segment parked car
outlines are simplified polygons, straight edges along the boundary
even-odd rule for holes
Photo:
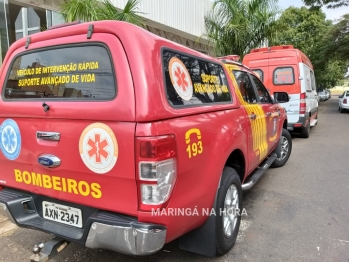
[[[341,114],[342,113],[346,111],[347,110],[349,110],[349,90],[345,90],[343,94],[339,96],[339,103],[338,112],[339,110]]]
[[[326,91],[328,94],[328,98],[331,98],[331,91],[328,89],[326,89]]]
[[[278,103],[289,103],[289,94],[274,91],[274,100],[256,74],[246,67],[233,61],[223,61],[160,37],[129,23],[114,21],[99,21],[87,23],[70,23],[20,39],[9,48],[0,72],[0,85],[3,96],[0,102],[0,167],[0,205],[11,220],[19,226],[51,233],[68,242],[77,242],[89,248],[102,248],[130,255],[148,255],[159,251],[165,243],[178,239],[180,248],[209,256],[222,255],[232,248],[238,235],[242,209],[242,191],[251,188],[269,167],[280,167],[286,164],[292,151],[292,139],[287,129],[288,123],[286,110]],[[14,95],[13,89],[24,92]]]
[[[318,94],[320,98],[320,101],[325,101],[329,99],[329,95],[324,89],[322,92],[321,90]]]

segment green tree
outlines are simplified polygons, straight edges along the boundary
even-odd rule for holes
[[[278,30],[276,37],[270,41],[270,45],[275,45],[290,44],[297,48],[301,50],[311,58],[317,55],[317,49],[320,45],[322,41],[324,35],[329,29],[331,25],[331,21],[326,21],[326,15],[320,10],[311,10],[305,7],[298,8],[294,7],[290,7],[284,11],[276,23]]]
[[[214,43],[215,50],[215,55],[219,56],[223,55],[234,54],[239,55],[241,59],[247,53],[252,49],[261,45],[265,40],[273,37],[276,27],[273,26],[275,22],[277,14],[279,14],[280,10],[275,0],[214,0],[212,8],[205,18],[206,35],[208,39]]]
[[[345,71],[346,73],[346,66],[347,64],[343,61],[336,59],[330,59],[325,65],[323,69],[318,70],[319,72],[316,76],[316,82],[318,85],[318,87],[329,88],[331,88],[343,82]]]
[[[115,20],[124,21],[135,24],[142,27],[145,27],[144,20],[138,15],[142,13],[140,13],[137,6],[140,0],[128,0],[123,10],[119,11],[109,0],[104,0],[100,1],[96,0],[66,0],[63,4],[61,9],[62,15],[66,22],[72,22],[77,20],[81,20],[87,22],[91,21],[104,20]]]
[[[327,56],[332,57],[334,56],[344,61],[349,61],[349,14],[346,14],[335,24],[330,28],[324,38],[324,42],[326,43],[323,48],[324,54]]]
[[[309,9],[305,7],[298,8],[290,7],[284,11],[276,23],[276,26],[279,30],[275,38],[269,43],[272,45],[278,45],[289,44],[299,49],[307,55],[313,64],[316,80],[318,86],[330,88],[336,85],[336,83],[343,79],[344,74],[346,70],[346,64],[345,59],[335,56],[331,47],[332,43],[334,42],[332,36],[329,34],[335,26],[332,22],[326,19],[326,15],[319,9]]]
[[[319,8],[323,6],[325,6],[328,8],[336,8],[344,6],[349,6],[349,0],[303,0],[304,4],[313,8]]]

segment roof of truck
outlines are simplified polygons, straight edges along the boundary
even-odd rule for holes
[[[12,44],[8,52],[10,54],[15,50],[20,49],[21,47],[25,48],[27,44],[29,49],[31,44],[42,41],[66,37],[75,35],[86,34],[87,38],[92,27],[91,38],[89,39],[93,40],[93,34],[98,33],[107,33],[116,35],[121,41],[125,49],[128,54],[132,53],[137,56],[141,50],[150,45],[154,46],[161,42],[162,44],[167,43],[176,46],[176,49],[183,49],[187,53],[192,53],[193,55],[212,60],[215,58],[189,48],[172,41],[156,35],[140,27],[123,21],[107,20],[101,21],[85,22],[74,22],[52,27],[45,31],[33,34],[27,37],[18,40]],[[3,64],[7,63],[5,60]]]
[[[251,62],[252,60],[254,64],[261,64],[264,62],[268,62],[273,61],[273,63],[284,64],[290,63],[287,60],[292,58],[293,60],[297,60],[297,62],[302,62],[312,69],[313,69],[313,65],[307,56],[300,50],[295,48],[291,45],[283,45],[279,46],[275,46],[259,48],[251,50],[249,54],[245,55],[243,59],[243,63],[248,64],[248,66],[252,67]]]
[[[162,53],[164,49],[172,50],[178,53],[189,55],[223,66],[220,60],[156,35],[144,29],[132,24],[126,22],[105,20],[93,22],[65,25],[34,34],[16,41],[10,48],[5,58],[2,69],[0,72],[0,80],[5,78],[1,75],[6,73],[10,66],[10,61],[13,61],[16,56],[24,52],[49,47],[68,45],[71,43],[96,43],[104,40],[102,34],[109,35],[115,35],[119,40],[126,56],[129,67],[132,73],[132,82],[134,89],[134,94],[143,98],[137,100],[136,107],[137,117],[138,121],[151,121],[157,119],[167,119],[172,117],[176,117],[190,113],[197,113],[213,111],[218,107],[223,108],[229,108],[239,106],[235,98],[232,102],[219,105],[207,105],[204,107],[195,107],[178,110],[171,107],[167,100],[165,88]],[[160,103],[154,103],[154,101],[163,101]],[[234,91],[231,91],[232,96],[234,97]]]

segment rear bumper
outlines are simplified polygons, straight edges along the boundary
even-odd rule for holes
[[[343,104],[343,103],[340,105],[342,109],[349,110],[349,104]]]
[[[287,130],[292,131],[298,128],[302,128],[306,127],[307,123],[307,119],[308,121],[309,117],[302,116],[304,117],[299,117],[299,118],[298,122],[294,123],[288,123],[287,128]]]
[[[97,248],[102,248],[126,254],[139,255],[148,255],[158,251],[164,246],[166,235],[166,228],[147,225],[143,224],[125,226],[113,226],[97,222],[92,224],[91,228],[88,235],[86,243],[86,247],[94,249]]]
[[[84,244],[87,248],[99,248],[106,249],[130,255],[148,255],[159,251],[164,245],[166,236],[167,228],[161,225],[142,223],[138,222],[136,218],[120,214],[97,210],[86,210],[85,214],[89,217],[84,218],[84,224],[83,228],[79,228],[44,219],[40,213],[41,208],[37,201],[42,202],[40,196],[11,189],[4,189],[0,191],[0,206],[11,221],[20,227],[30,228],[54,234],[67,240]],[[24,203],[29,203],[32,207],[30,211],[24,208]],[[61,204],[72,205],[71,203],[63,203]],[[50,200],[52,201],[59,202],[58,200]]]

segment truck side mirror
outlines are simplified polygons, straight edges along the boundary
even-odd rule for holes
[[[276,103],[286,103],[290,101],[290,95],[289,97],[288,93],[284,92],[274,92],[274,99]]]

